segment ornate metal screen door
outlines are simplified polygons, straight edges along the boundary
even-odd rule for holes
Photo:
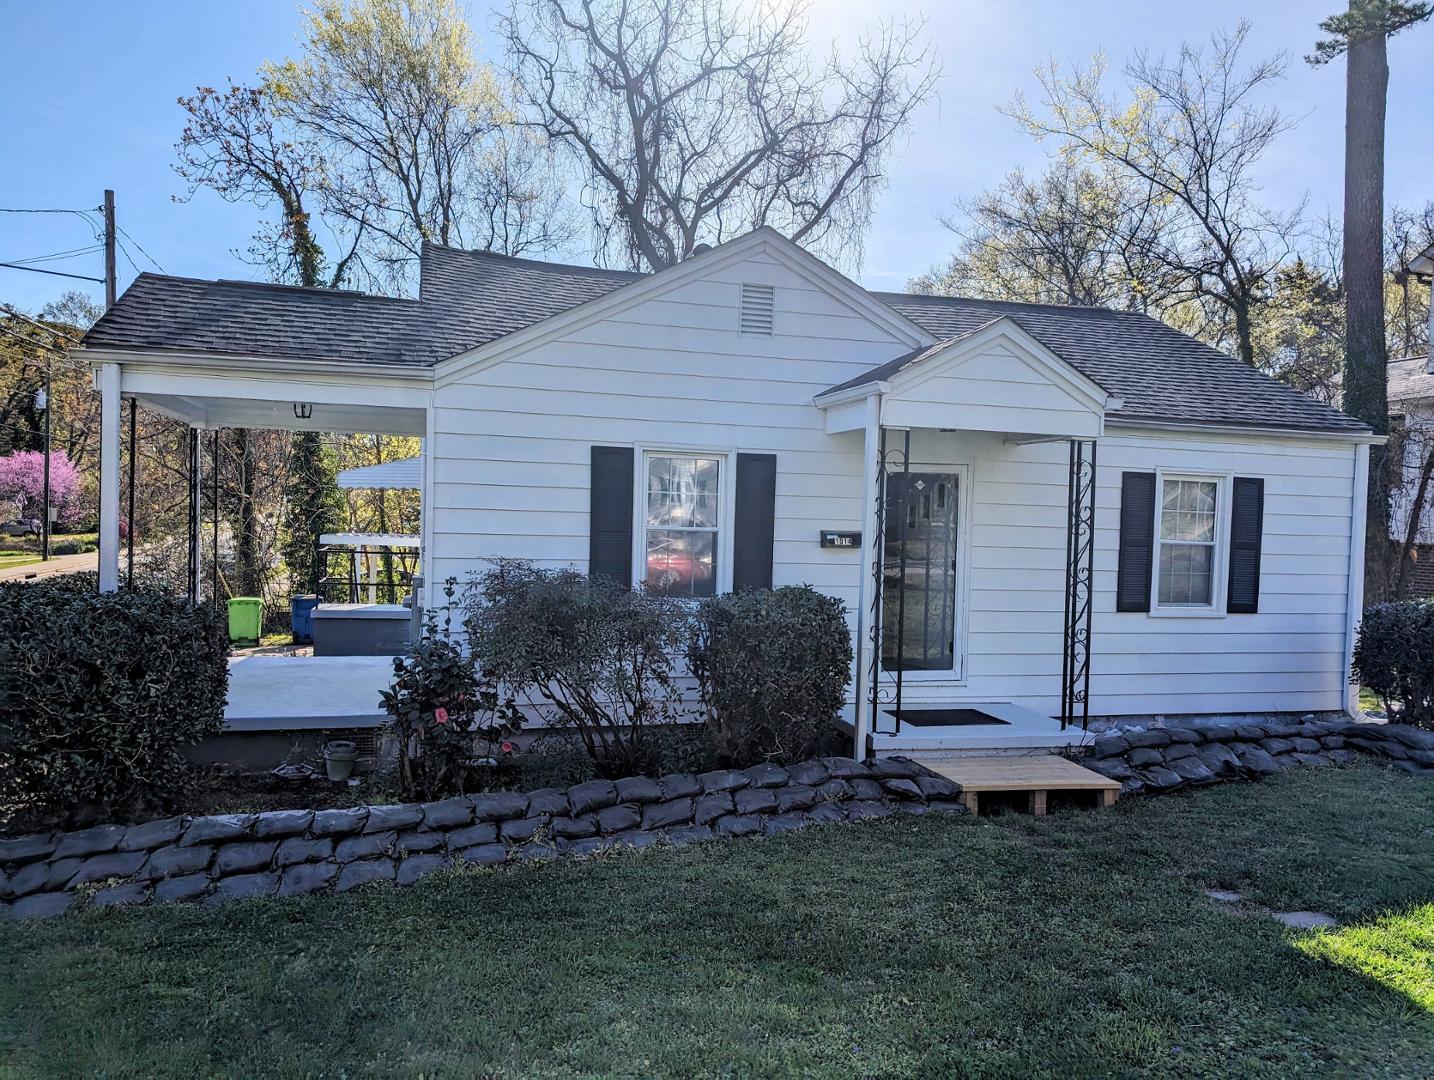
[[[888,671],[953,670],[954,646],[957,520],[957,476],[949,473],[903,472],[887,479],[888,504],[884,530],[884,564],[882,666]]]

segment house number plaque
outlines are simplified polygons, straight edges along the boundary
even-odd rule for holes
[[[862,540],[862,533],[858,531],[822,530],[820,534],[820,547],[825,548],[860,548]]]

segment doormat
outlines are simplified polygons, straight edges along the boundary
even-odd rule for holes
[[[888,714],[896,718],[899,722],[919,727],[976,726],[987,726],[994,725],[1009,726],[1008,722],[972,708],[957,708],[955,709],[920,709],[886,710]]]

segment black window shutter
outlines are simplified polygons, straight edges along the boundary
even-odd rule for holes
[[[634,453],[633,447],[595,446],[591,446],[589,575],[594,578],[606,577],[626,585],[632,582],[633,548]]]
[[[733,571],[733,588],[771,588],[773,572],[776,455],[738,453],[736,466]]]
[[[1252,614],[1258,612],[1263,510],[1263,478],[1235,477],[1232,484],[1230,549],[1227,612],[1233,614]]]
[[[1123,612],[1148,612],[1150,608],[1150,594],[1154,546],[1155,474],[1144,472],[1123,472],[1122,477],[1116,610]]]

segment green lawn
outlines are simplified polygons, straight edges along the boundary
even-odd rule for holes
[[[445,873],[410,889],[204,908],[108,911],[0,929],[0,1075],[132,1076],[805,1075],[862,1076],[1041,1075],[1428,1075],[1433,1073],[1434,783],[1364,766],[1311,772],[1048,818],[906,818],[677,851],[658,850],[502,870]],[[1288,931],[1259,907],[1327,910],[1345,924],[1333,934]],[[1238,889],[1250,902],[1224,907],[1205,897],[1202,887]]]

